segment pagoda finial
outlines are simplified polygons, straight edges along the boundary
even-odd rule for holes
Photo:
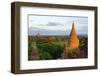
[[[73,21],[72,26],[72,27],[71,31],[70,36],[74,36],[73,35],[77,36],[75,28],[75,25]]]
[[[73,21],[72,26],[74,29],[74,23]]]
[[[72,30],[75,30],[75,25],[73,21],[72,26]]]

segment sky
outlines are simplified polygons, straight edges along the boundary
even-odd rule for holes
[[[46,15],[29,15],[28,18],[28,34],[31,35],[37,35],[35,34],[39,33],[43,35],[69,35],[72,27],[72,23],[74,22],[76,31],[78,35],[87,35],[88,31],[88,17],[74,16],[60,16]]]

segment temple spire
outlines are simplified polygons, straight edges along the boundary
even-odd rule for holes
[[[69,39],[69,47],[72,48],[78,48],[79,46],[79,42],[75,28],[75,25],[73,21],[72,26],[72,27]]]
[[[69,39],[68,42],[69,43],[64,45],[64,49],[62,55],[60,56],[64,59],[69,58],[78,58],[80,54],[79,45],[79,39],[78,39],[76,31],[74,21],[71,26],[72,26]]]
[[[72,27],[71,31],[70,36],[74,36],[72,35],[76,36],[77,34],[76,35],[75,25],[73,21],[72,26]]]

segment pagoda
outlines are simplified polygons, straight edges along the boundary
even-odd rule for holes
[[[64,49],[62,55],[61,55],[62,59],[67,59],[67,58],[75,58],[75,57],[71,57],[69,55],[74,54],[75,56],[77,55],[77,58],[79,56],[80,53],[80,50],[79,50],[79,39],[78,40],[77,34],[75,29],[75,24],[74,23],[72,23],[72,28],[70,33],[69,40],[68,40],[68,44],[66,44],[64,45]],[[72,52],[74,52],[72,53]],[[73,50],[73,51],[72,51]],[[72,56],[73,56],[73,55]]]
[[[69,39],[68,46],[70,48],[78,48],[79,46],[79,40],[77,36],[77,34],[75,29],[75,25],[76,24],[72,23],[72,27]]]
[[[36,45],[37,44],[33,42],[31,45],[32,49],[31,59],[34,60],[39,60],[39,54],[38,49]]]

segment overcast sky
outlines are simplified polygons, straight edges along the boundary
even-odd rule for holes
[[[28,20],[29,24],[28,22],[29,30],[28,28],[29,32],[29,35],[34,35],[39,32],[40,33],[44,35],[62,35],[67,34],[67,35],[70,33],[72,26],[73,21],[75,23],[75,27],[77,32],[77,34],[85,34],[86,35],[88,31],[88,17],[84,17],[72,16],[51,16],[37,15],[30,15],[28,16]]]

